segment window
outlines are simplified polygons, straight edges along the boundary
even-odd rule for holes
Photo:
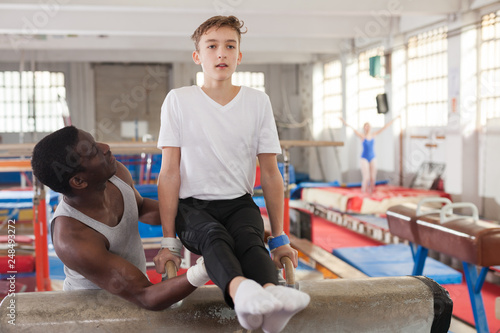
[[[63,117],[67,117],[66,98],[66,92],[64,82],[64,74],[60,72],[51,72],[45,71],[29,72],[5,71],[0,73],[0,132],[52,132],[64,126],[64,121]]]
[[[479,105],[482,125],[486,124],[487,119],[500,117],[500,11],[495,12],[482,17],[481,32],[481,42],[479,62]]]
[[[383,79],[385,75],[385,64],[384,51],[382,47],[380,47],[360,53],[358,60],[359,91],[358,100],[359,119],[358,128],[362,128],[364,123],[369,122],[372,127],[380,127],[384,126],[384,115],[377,113],[376,95],[384,93],[385,80]],[[380,56],[380,72],[381,78],[375,78],[370,75],[370,58],[376,56]]]
[[[263,72],[235,72],[232,77],[232,84],[240,86],[242,85],[259,90],[265,92],[265,77]],[[203,72],[198,72],[196,76],[196,81],[198,86],[202,86],[204,82],[204,77]]]
[[[329,62],[324,65],[324,75],[323,86],[324,90],[323,99],[323,123],[325,128],[338,128],[342,127],[342,123],[338,117],[342,117],[342,65],[340,60],[334,60],[336,61]]]
[[[408,123],[410,127],[428,127],[443,126],[447,125],[448,113],[448,85],[447,38],[447,28],[443,27],[411,37],[408,42],[408,74],[407,78],[408,114]]]

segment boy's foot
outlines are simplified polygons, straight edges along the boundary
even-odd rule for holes
[[[281,311],[284,305],[258,283],[248,279],[241,282],[236,292],[234,300],[235,307],[234,308],[241,326],[248,330],[254,330],[261,327],[263,323],[264,315],[271,314]]]
[[[272,294],[276,298],[284,304],[283,308],[274,312],[264,316],[262,328],[265,333],[276,333],[282,331],[292,316],[307,307],[310,301],[310,295],[295,289],[283,286],[270,286],[264,289]]]

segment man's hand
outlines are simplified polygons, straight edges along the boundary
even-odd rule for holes
[[[288,244],[286,244],[278,247],[271,252],[273,260],[276,266],[282,270],[283,266],[281,262],[281,258],[284,257],[289,257],[291,260],[295,269],[298,265],[298,251],[294,249]]]
[[[173,254],[168,248],[163,248],[161,249],[160,249],[157,255],[153,258],[153,262],[155,263],[156,271],[157,273],[161,274],[165,273],[165,268],[166,262],[170,260],[174,262],[178,270],[180,268],[181,260],[181,258],[177,255]]]

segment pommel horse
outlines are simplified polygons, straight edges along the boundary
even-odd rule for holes
[[[390,207],[387,213],[387,218],[390,232],[394,235],[409,241],[414,259],[413,275],[422,275],[426,257],[429,249],[437,251],[458,259],[462,261],[464,273],[467,284],[476,327],[479,333],[489,332],[481,291],[487,273],[490,266],[500,265],[500,225],[485,221],[479,219],[477,207],[471,203],[453,203],[447,198],[424,198],[417,204],[408,203]],[[468,208],[471,212],[470,216],[458,215],[454,214],[453,210],[459,208]],[[481,268],[479,274],[477,268]]]
[[[57,291],[21,293],[5,298],[0,305],[0,326],[2,332],[50,332],[55,333],[78,332],[104,332],[111,333],[134,332],[198,332],[202,333],[237,332],[244,332],[239,324],[234,311],[225,304],[222,294],[217,286],[202,286],[183,300],[164,310],[152,311],[141,308],[130,302],[103,290]],[[452,302],[445,290],[431,279],[411,276],[382,278],[348,279],[333,279],[302,281],[294,282],[293,266],[284,263],[287,274],[287,284],[305,292],[311,296],[311,301],[307,308],[295,315],[282,332],[377,332],[436,333],[447,332],[450,325]],[[175,268],[169,267],[170,274],[175,274]]]

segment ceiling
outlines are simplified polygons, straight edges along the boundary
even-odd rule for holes
[[[199,24],[211,16],[234,14],[244,21],[248,29],[242,40],[242,50],[246,63],[296,63],[309,62],[321,57],[340,53],[355,40],[367,42],[397,34],[416,26],[445,19],[451,15],[468,10],[478,4],[496,2],[488,0],[285,0],[53,0],[0,1],[0,55],[14,59],[24,50],[37,53],[39,59],[47,58],[53,61],[83,60],[142,61],[160,60],[169,61],[189,61],[193,46],[189,37]]]

